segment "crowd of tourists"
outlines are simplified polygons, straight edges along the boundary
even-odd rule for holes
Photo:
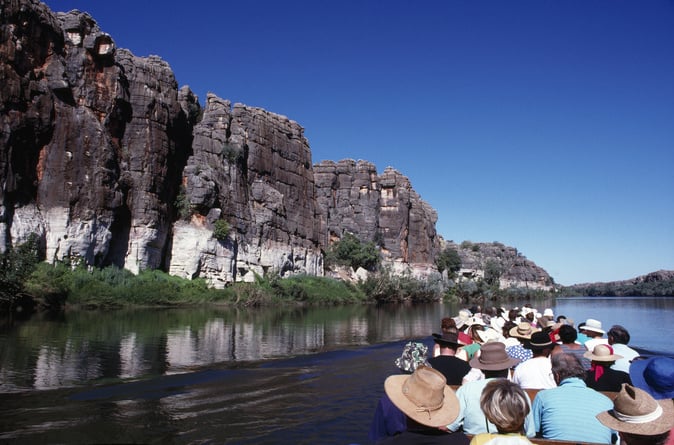
[[[421,342],[408,342],[395,362],[401,373],[388,377],[384,383],[385,394],[378,402],[370,430],[370,439],[377,444],[525,445],[540,439],[606,444],[647,445],[674,445],[674,358],[665,356],[643,357],[629,346],[630,334],[623,326],[615,325],[606,331],[599,320],[589,318],[576,325],[574,321],[547,309],[540,313],[529,305],[515,309],[474,307],[460,310],[456,316],[441,319],[440,332],[432,334],[433,348]]]

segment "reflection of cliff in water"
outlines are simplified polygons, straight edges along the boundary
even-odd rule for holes
[[[90,382],[126,379],[187,372],[214,365],[221,367],[241,367],[254,362],[359,346],[394,340],[429,335],[429,329],[437,324],[437,308],[433,306],[409,308],[393,307],[355,306],[334,308],[265,308],[243,312],[229,309],[196,309],[100,312],[75,312],[56,320],[34,317],[12,330],[4,343],[3,357],[8,357],[0,365],[1,392],[30,388],[45,389],[85,384]]]

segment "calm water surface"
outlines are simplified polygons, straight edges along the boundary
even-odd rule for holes
[[[459,307],[445,303],[410,307],[353,307],[235,311],[222,309],[150,310],[126,312],[77,312],[54,318],[39,316],[26,321],[0,324],[0,443],[175,443],[290,444],[301,443],[368,444],[367,430],[386,375],[397,373],[393,363],[407,339],[421,340],[430,345],[430,333],[438,331],[441,317],[458,313]],[[632,346],[674,355],[669,322],[674,314],[674,298],[568,298],[550,302],[531,302],[541,311],[545,306],[578,322],[590,317],[600,319],[607,330],[613,324],[622,324],[632,333]]]

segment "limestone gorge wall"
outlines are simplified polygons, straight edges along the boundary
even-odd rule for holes
[[[314,173],[317,190],[317,199],[325,220],[325,227],[323,245],[327,245],[339,239],[345,231],[355,234],[364,242],[372,241],[381,246],[382,258],[383,262],[399,272],[410,271],[418,275],[426,275],[434,270],[433,264],[440,247],[440,240],[436,233],[437,213],[412,188],[409,179],[389,166],[380,176],[373,164],[365,161],[343,160],[338,162],[324,161],[314,166]]]
[[[321,275],[323,270],[320,239],[322,218],[316,203],[316,191],[309,147],[301,126],[285,117],[239,104],[234,105],[213,95],[209,95],[201,121],[194,128],[193,152],[187,161],[183,175],[183,186],[189,214],[187,221],[179,220],[175,225],[169,265],[169,273],[187,277],[206,276],[217,285],[238,280],[252,280],[255,273],[262,275],[269,270],[277,271],[283,275],[288,272]],[[218,218],[228,221],[233,230],[225,241],[212,238],[213,225]]]
[[[0,0],[0,252],[24,241],[31,232],[39,234],[48,262],[77,259],[96,266],[118,265],[134,272],[156,267],[187,278],[204,277],[217,286],[274,270],[284,275],[298,273],[323,275],[323,251],[348,230],[364,241],[374,241],[381,246],[384,262],[398,271],[409,270],[420,275],[431,273],[443,240],[435,232],[436,212],[418,196],[405,176],[389,167],[380,174],[370,162],[347,160],[312,165],[311,152],[302,127],[286,117],[209,95],[202,106],[188,87],[180,88],[168,64],[157,56],[139,57],[117,47],[112,37],[100,30],[93,18],[82,12],[54,13],[37,0]],[[215,239],[212,231],[220,219],[231,227],[226,238]]]
[[[493,262],[500,272],[499,285],[502,289],[513,287],[548,291],[554,289],[554,281],[545,270],[527,258],[515,248],[497,242],[487,243],[476,243],[465,241],[459,244],[449,241],[443,242],[443,248],[451,248],[457,251],[461,260],[462,267],[458,274],[460,279],[469,279],[484,278],[486,269],[489,262]]]

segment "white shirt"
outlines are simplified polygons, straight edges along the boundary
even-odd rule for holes
[[[551,362],[549,357],[535,357],[519,364],[515,369],[513,377],[513,381],[524,389],[546,389],[553,388],[557,386],[552,374],[551,367]]]
[[[593,351],[594,347],[600,344],[604,344],[608,345],[608,340],[607,338],[603,338],[599,337],[601,338],[592,338],[584,343],[584,345],[587,349],[589,351]]]

